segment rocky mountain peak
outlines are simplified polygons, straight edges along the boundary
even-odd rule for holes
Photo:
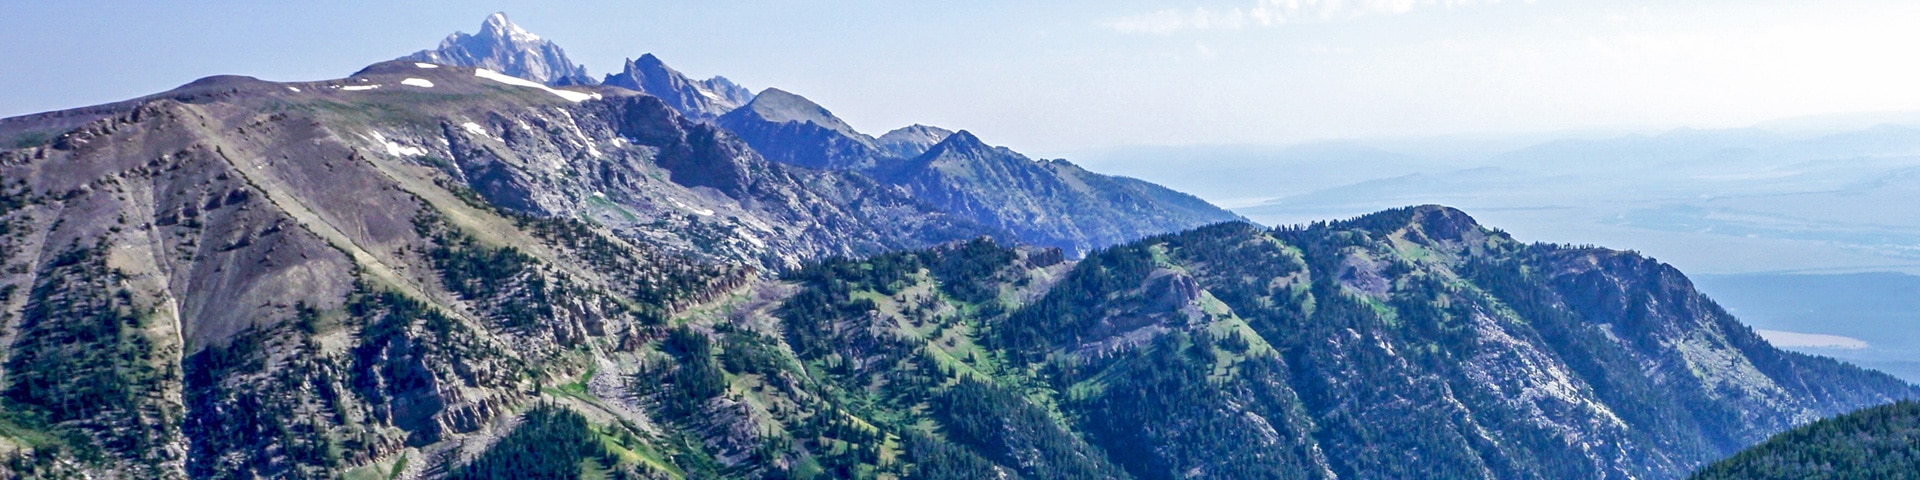
[[[857,131],[822,106],[802,96],[776,88],[767,88],[757,95],[746,106],[752,113],[766,121],[777,123],[810,123],[844,133],[858,134]]]
[[[948,136],[939,143],[932,146],[921,157],[928,159],[933,159],[942,157],[957,156],[973,158],[999,153],[1017,156],[1019,155],[1011,151],[1000,152],[1001,148],[989,145],[975,135],[966,130],[960,130]]]
[[[1428,237],[1438,240],[1460,240],[1468,233],[1484,229],[1477,221],[1464,212],[1454,208],[1438,205],[1421,205],[1414,208],[1413,223],[1419,226]]]
[[[496,12],[488,17],[483,23],[477,36],[484,38],[504,39],[516,42],[539,42],[542,38],[530,32],[513,23],[504,12]]]
[[[955,132],[941,128],[919,124],[915,124],[888,132],[877,139],[876,143],[890,155],[902,158],[912,158],[924,153],[934,145],[951,136]]]
[[[639,58],[626,61],[622,72],[606,75],[603,84],[631,89],[661,98],[683,115],[699,120],[712,120],[749,102],[754,95],[750,91],[722,77],[717,76],[704,80],[696,80],[673,69],[652,53],[646,53]]]
[[[446,37],[436,49],[422,51],[400,58],[402,60],[484,68],[517,77],[552,85],[585,85],[595,83],[582,66],[573,63],[558,45],[526,30],[514,23],[503,13],[495,13],[484,20],[476,34],[457,32]]]
[[[1342,223],[1368,231],[1374,235],[1385,236],[1403,232],[1418,233],[1410,237],[1411,240],[1427,239],[1442,242],[1461,242],[1483,237],[1489,232],[1466,213],[1451,207],[1430,204],[1387,210],[1363,216]]]
[[[629,68],[640,67],[652,70],[658,70],[673,71],[671,68],[666,66],[664,62],[652,53],[646,53],[637,59],[629,60],[627,64]]]
[[[767,158],[783,163],[818,169],[864,169],[873,167],[885,155],[871,137],[856,130],[823,107],[802,96],[775,88],[767,88],[745,105],[717,118],[715,123],[737,134]]]

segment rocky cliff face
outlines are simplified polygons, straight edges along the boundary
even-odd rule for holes
[[[464,438],[526,401],[548,380],[597,368],[597,349],[637,349],[670,316],[718,297],[759,276],[823,256],[869,254],[992,233],[857,176],[797,169],[767,162],[724,131],[684,119],[653,97],[555,90],[466,68],[392,62],[339,81],[281,84],[234,77],[198,82],[182,93],[99,110],[100,118],[35,147],[0,154],[7,185],[3,224],[6,414],[7,435],[5,450],[52,463],[18,469],[50,475],[70,466],[139,478],[225,475],[322,476],[401,455],[454,455]]]
[[[583,67],[572,62],[558,45],[526,30],[511,22],[504,13],[495,13],[486,19],[475,34],[457,32],[448,36],[436,49],[422,51],[403,57],[398,60],[483,68],[550,85],[589,85],[595,83]]]
[[[919,156],[953,134],[954,132],[937,127],[916,124],[890,131],[876,139],[876,143],[890,156],[898,158],[911,158]]]
[[[775,88],[763,91],[746,105],[720,117],[716,123],[734,132],[770,159],[778,162],[815,169],[854,170],[873,167],[883,154],[872,138],[857,131],[823,107],[801,96]]]
[[[649,54],[627,62],[621,72],[608,75],[603,84],[657,97],[682,117],[722,127],[764,158],[777,163],[817,170],[859,173],[964,220],[1010,232],[1021,242],[1065,248],[1072,255],[1150,235],[1239,218],[1200,199],[1137,180],[1093,174],[1063,161],[1034,162],[1011,152],[997,153],[990,159],[936,161],[917,159],[953,134],[947,130],[919,125],[898,129],[878,139],[860,132],[822,106],[796,94],[770,87],[756,96],[720,76],[698,81],[670,68],[656,56]],[[556,46],[507,22],[503,14],[490,17],[479,35],[454,34],[440,50],[422,52],[407,58],[488,69],[556,85],[582,85],[567,73],[539,73],[551,65],[570,65]],[[687,166],[708,175],[721,175],[730,166]],[[990,170],[1022,177],[1016,180],[1005,175],[973,176]],[[960,140],[978,143],[970,134]],[[947,167],[924,168],[933,162]],[[22,127],[17,137],[31,134]]]
[[[1062,248],[1075,257],[1097,247],[1122,243],[1159,232],[1174,231],[1203,224],[1231,221],[1239,218],[1197,198],[1139,180],[1095,174],[1063,160],[1036,161],[1002,147],[989,146],[969,132],[961,131],[930,147],[918,157],[890,162],[868,171],[878,179],[905,187],[914,197],[949,212],[1012,232],[1015,237],[1032,244]]]
[[[720,117],[718,125],[740,134],[741,138],[774,161],[819,169],[859,172],[886,184],[899,186],[919,201],[974,222],[1006,230],[1023,243],[1064,248],[1072,256],[1150,235],[1238,219],[1235,215],[1195,197],[1139,180],[1092,173],[1063,160],[1036,161],[1005,148],[989,146],[967,131],[940,136],[945,130],[921,125],[898,130],[878,140],[861,134],[822,107],[800,96],[770,88],[745,106]]]
[[[646,54],[636,60],[628,60],[621,73],[607,75],[602,84],[638,91],[661,99],[684,116],[697,120],[710,121],[751,101],[754,94],[722,77],[717,76],[704,80],[695,80],[667,66],[653,54]]]

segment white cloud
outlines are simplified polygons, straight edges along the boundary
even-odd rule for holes
[[[1217,57],[1217,53],[1212,50],[1209,46],[1201,42],[1196,42],[1195,47],[1198,54],[1203,58],[1212,59]]]
[[[1856,338],[1834,335],[1755,329],[1755,332],[1775,346],[1785,348],[1823,348],[1846,349],[1851,350],[1868,348],[1869,344],[1865,341]]]
[[[1418,9],[1470,7],[1503,3],[1502,0],[1257,0],[1253,6],[1216,9],[1201,7],[1189,9],[1169,9],[1117,18],[1102,22],[1101,26],[1121,33],[1167,35],[1187,30],[1234,30],[1250,27],[1269,27],[1288,23],[1333,21],[1375,15],[1395,15],[1408,13]],[[1519,0],[1526,4],[1535,0]]]

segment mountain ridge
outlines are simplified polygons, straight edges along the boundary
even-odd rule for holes
[[[720,76],[697,81],[669,67],[652,53],[627,62],[621,73],[607,75],[604,84],[659,97],[684,116],[723,127],[745,141],[753,150],[772,161],[811,169],[854,172],[881,180],[912,195],[933,195],[914,199],[1013,235],[1021,242],[1063,247],[1072,255],[1166,231],[1241,218],[1202,200],[1140,180],[1099,175],[1064,162],[1051,163],[1052,167],[1037,170],[1016,164],[1025,158],[1005,164],[1025,175],[1051,177],[1042,181],[1015,184],[1054,189],[1049,191],[1004,190],[1006,176],[979,182],[964,176],[925,180],[916,186],[904,167],[953,133],[944,129],[915,125],[888,133],[891,138],[877,138],[860,132],[819,104],[797,94],[772,86],[754,95]],[[1010,216],[1010,211],[967,203],[998,196],[1016,199],[1028,213]],[[1011,223],[1039,218],[1059,219],[1064,225],[1014,229]],[[1096,217],[1092,225],[1074,225],[1072,217]],[[1071,199],[1053,199],[1056,192],[1070,192]],[[1011,158],[1019,155],[1008,150],[999,156]],[[1128,219],[1133,213],[1143,216],[1138,222]],[[485,67],[468,61],[462,65]]]
[[[755,95],[752,101],[718,118],[718,124],[735,132],[775,161],[816,169],[864,169],[873,167],[882,153],[871,137],[857,131],[823,107],[801,96],[771,86]]]
[[[683,115],[700,120],[712,120],[752,101],[753,93],[720,75],[704,80],[695,80],[669,67],[656,56],[648,52],[637,59],[628,60],[620,73],[608,75],[602,80],[602,84],[622,87],[656,96],[665,100]]]
[[[937,127],[915,124],[887,132],[876,139],[876,143],[891,156],[902,158],[912,158],[920,155],[955,132]]]
[[[1032,159],[959,129],[910,158],[878,156],[869,167],[808,168],[763,153],[749,134],[681,112],[670,99],[618,86],[550,85],[488,69],[396,59],[337,80],[283,83],[220,75],[134,101],[0,120],[7,139],[58,130],[0,153],[0,476],[38,478],[1060,478],[1673,478],[1799,423],[1920,394],[1912,384],[1835,361],[1777,350],[1703,295],[1678,269],[1634,252],[1520,242],[1459,210],[1430,204],[1277,229],[1254,225],[1196,198],[1143,181],[1088,172],[1065,160]],[[767,115],[835,134],[824,106],[772,89]],[[926,143],[928,128],[894,144]]]

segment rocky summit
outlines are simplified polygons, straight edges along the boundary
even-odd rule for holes
[[[607,75],[602,84],[622,87],[660,98],[683,115],[700,120],[712,120],[753,100],[753,94],[747,89],[719,76],[703,80],[695,80],[669,67],[657,57],[650,53],[635,60],[628,60],[622,72]]]
[[[886,133],[876,139],[876,143],[887,155],[899,158],[910,158],[919,156],[953,134],[954,132],[938,127],[917,124],[904,127]]]
[[[744,99],[708,82],[581,85],[474,58],[385,61],[338,80],[287,83],[224,75],[128,101],[0,120],[0,389],[0,478],[514,478],[1063,478],[1674,478],[1802,423],[1920,393],[1891,376],[1772,347],[1700,292],[1676,269],[1633,252],[1519,242],[1455,209],[1428,205],[1281,229],[1251,224],[1190,195],[996,147],[968,132],[919,127],[871,139],[800,96],[771,89],[714,117],[691,114],[684,88]],[[545,42],[497,17],[474,39]],[[628,73],[673,72],[635,62]],[[542,64],[584,73],[557,56]]]
[[[558,45],[526,30],[510,21],[504,13],[496,13],[486,18],[475,35],[457,32],[446,37],[437,49],[425,50],[400,58],[400,60],[487,68],[512,76],[552,85],[582,85],[594,83],[583,66],[574,64]]]

